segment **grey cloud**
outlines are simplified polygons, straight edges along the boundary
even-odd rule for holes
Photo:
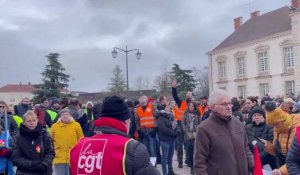
[[[10,83],[18,83],[18,81],[39,83],[41,79],[40,74],[46,63],[45,55],[52,51],[61,53],[60,60],[74,80],[70,82],[70,90],[97,91],[106,89],[112,74],[112,68],[119,63],[125,74],[125,54],[120,52],[117,59],[113,59],[110,52],[114,46],[124,48],[127,44],[129,49],[138,48],[143,54],[141,60],[136,60],[133,52],[129,54],[129,72],[130,86],[134,85],[137,77],[142,76],[153,78],[161,72],[161,65],[177,63],[186,68],[190,68],[194,66],[202,67],[207,65],[207,59],[206,52],[211,50],[233,32],[233,19],[239,16],[243,16],[245,22],[249,17],[249,8],[246,1],[234,0],[229,1],[213,0],[190,1],[172,0],[163,1],[159,0],[148,1],[130,0],[126,1],[120,0],[109,1],[99,0],[60,0],[46,1],[30,0],[26,1],[8,0],[1,0],[0,5],[0,59],[5,60],[5,64],[0,64],[0,86]],[[291,3],[277,0],[272,2],[268,1],[257,0],[252,2],[251,8],[265,13]]]

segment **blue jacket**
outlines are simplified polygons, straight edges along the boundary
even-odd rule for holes
[[[3,173],[8,172],[8,175],[14,175],[13,166],[12,162],[11,162],[10,158],[5,157],[1,157],[0,155],[0,173]],[[11,140],[7,139],[7,134],[8,133],[4,132],[0,135],[0,150],[4,148],[8,148],[10,145],[10,141]]]

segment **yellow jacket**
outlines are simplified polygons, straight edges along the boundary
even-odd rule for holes
[[[266,151],[270,154],[274,156],[275,154],[275,143],[278,135],[282,153],[286,156],[289,148],[290,148],[291,145],[296,132],[296,129],[299,125],[300,127],[300,115],[298,114],[292,114],[291,117],[293,118],[293,122],[292,127],[287,129],[286,130],[285,132],[278,134],[276,131],[276,129],[274,129],[274,136],[273,143],[268,142],[267,146],[265,148]],[[284,165],[279,168],[280,172],[281,170],[282,175],[288,175],[288,173],[286,165]],[[291,131],[289,138],[288,137],[288,133],[291,128]]]
[[[64,123],[59,120],[54,124],[52,125],[50,133],[53,140],[55,152],[55,157],[53,161],[53,164],[65,163],[69,163],[69,152],[70,150],[79,140],[80,139],[84,137],[83,134],[80,124],[75,121],[72,119],[70,123],[66,124]]]

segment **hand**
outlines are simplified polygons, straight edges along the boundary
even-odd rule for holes
[[[177,83],[176,79],[173,79],[172,84],[172,88],[176,88],[177,87]]]
[[[264,142],[264,146],[265,148],[268,144],[268,141],[260,138],[261,141]]]
[[[275,169],[273,170],[271,175],[282,175],[281,171],[279,169]]]

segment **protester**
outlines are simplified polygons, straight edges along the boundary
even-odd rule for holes
[[[130,123],[130,112],[128,107],[123,98],[116,96],[106,97],[103,103],[101,117],[94,122],[96,134],[90,138],[83,138],[74,146],[70,153],[71,161],[70,159],[71,173],[72,175],[87,174],[116,175],[121,175],[125,174],[130,175],[156,175],[160,174],[153,166],[150,162],[150,159],[146,147],[139,142],[129,138],[128,135]],[[94,163],[90,164],[91,159],[95,160]]]
[[[286,112],[291,114],[292,112],[293,107],[295,103],[295,101],[291,98],[286,98],[282,100],[284,101],[283,102],[280,107],[281,107],[282,110]]]
[[[59,101],[57,99],[53,99],[50,106],[46,111],[45,118],[46,123],[49,129],[50,127],[51,129],[52,124],[53,124],[57,121],[58,117],[57,116],[59,112],[60,108]]]
[[[81,105],[78,99],[77,98],[73,98],[70,100],[70,104],[68,108],[71,115],[74,119],[75,121],[79,123],[82,129],[84,136],[88,136],[89,132],[88,123],[87,115],[85,114],[83,108],[82,110]]]
[[[5,129],[5,122],[1,120],[0,121],[0,174],[3,175],[14,175],[13,166],[12,162],[11,161],[11,153],[13,153],[9,150],[11,150],[10,145],[11,147],[11,140],[9,136],[9,134]]]
[[[195,174],[200,175],[204,174],[213,175],[217,174],[232,175],[247,175],[249,171],[254,166],[253,156],[248,146],[248,141],[245,129],[243,125],[239,120],[232,116],[231,106],[232,107],[230,98],[226,92],[221,90],[216,90],[211,93],[209,100],[209,104],[212,110],[210,117],[201,123],[197,129],[195,144],[194,162]]]
[[[300,171],[300,127],[298,127],[296,131],[296,134],[293,141],[289,151],[288,152],[286,160],[287,170],[288,168],[288,174],[291,175],[299,175]]]
[[[205,113],[206,112],[207,112],[209,108],[208,105],[208,97],[207,96],[204,96],[200,97],[201,102],[198,108],[198,109],[200,113],[200,116],[202,119]]]
[[[172,96],[176,103],[176,105],[173,110],[174,112],[174,114],[179,126],[181,125],[181,122],[184,115],[184,113],[187,109],[188,108],[187,104],[192,101],[194,101],[193,93],[190,91],[187,92],[185,98],[185,100],[183,100],[178,97],[177,90],[177,81],[174,79],[172,82]],[[178,167],[181,168],[183,167],[183,153],[184,137],[184,133],[182,130],[181,134],[180,132],[176,141],[177,154],[178,162]],[[188,154],[186,154],[186,158],[185,163],[188,165],[190,165]]]
[[[53,161],[55,172],[58,175],[68,175],[70,174],[69,169],[69,152],[70,150],[83,136],[82,130],[79,124],[72,117],[68,109],[64,109],[62,110],[61,110],[58,116],[59,117],[58,121],[54,124],[52,125],[51,130],[51,136],[54,143],[55,153],[55,157]]]
[[[43,98],[41,101],[41,104],[36,108],[35,108],[34,112],[35,112],[38,118],[38,122],[41,123],[42,126],[45,127],[46,127],[46,124],[45,115],[49,105],[49,102],[47,98]]]
[[[232,99],[231,101],[233,106],[232,107],[232,115],[238,119],[243,123],[245,123],[245,119],[243,113],[241,111],[241,107],[240,102],[236,99]],[[250,115],[249,117],[251,117]]]
[[[7,102],[1,101],[0,102],[0,122],[1,120],[4,124],[7,116],[7,128],[8,126],[7,130],[9,131],[9,135],[13,138],[17,135],[19,131],[18,130],[18,126],[16,122],[12,116],[7,113],[8,107],[6,103]]]
[[[200,123],[200,116],[199,112],[195,103],[191,102],[188,103],[188,108],[186,111],[182,120],[182,125],[184,133],[185,131],[186,139],[187,153],[191,167],[191,174],[194,174],[194,165],[193,161],[194,149],[194,145],[196,133],[196,129],[197,127]]]
[[[250,96],[251,97],[247,97],[243,107],[242,111],[244,115],[244,124],[247,125],[252,123],[252,118],[249,117],[249,115],[252,116],[251,111],[251,110],[257,106],[258,106],[258,102],[256,97]]]
[[[267,153],[264,149],[264,143],[262,143],[260,139],[266,140],[270,142],[274,141],[273,140],[273,128],[270,126],[266,125],[265,120],[265,111],[260,107],[255,107],[252,111],[252,116],[248,116],[251,117],[253,122],[252,123],[247,125],[246,127],[248,138],[250,148],[253,148],[253,141],[255,141],[258,148],[262,166],[268,164],[274,169],[275,167],[276,169],[275,157]]]
[[[70,106],[69,99],[67,97],[63,97],[63,99],[62,97],[59,103],[60,107],[60,109],[68,108],[69,104]]]
[[[144,145],[146,146],[151,157],[157,157],[156,149],[157,145],[156,134],[156,127],[155,123],[156,121],[155,117],[153,104],[148,103],[148,97],[146,96],[141,96],[139,99],[140,106],[136,110],[136,119],[138,133],[141,140]]]
[[[27,97],[26,97],[22,99],[21,104],[15,106],[14,108],[15,114],[23,118],[23,116],[27,111],[32,109],[32,106],[30,104],[30,99]]]
[[[285,166],[286,156],[292,143],[294,136],[296,132],[296,127],[300,126],[300,116],[296,114],[291,115],[286,112],[281,108],[276,106],[277,105],[273,102],[269,102],[265,104],[265,108],[267,111],[266,119],[266,123],[273,126],[274,128],[274,138],[272,143],[267,141],[265,143],[265,150],[276,158],[276,166],[277,166],[275,170],[273,170],[273,175],[288,175],[288,173],[286,165]]]
[[[176,128],[176,122],[169,106],[165,104],[159,104],[157,107],[158,112],[156,114],[157,119],[156,124],[157,122],[158,137],[160,141],[160,144],[162,152],[161,162],[162,166],[163,175],[177,175],[174,172],[172,164],[175,145],[175,140],[177,135]]]
[[[12,157],[13,162],[17,169],[16,175],[52,175],[52,162],[55,153],[53,148],[51,139],[47,132],[43,129],[41,124],[39,123],[36,114],[30,110],[25,113],[23,117],[24,121],[20,127],[20,133],[15,140],[15,143],[13,144]]]
[[[131,138],[138,139],[138,134],[136,128],[135,116],[135,112],[134,105],[132,101],[126,101],[126,103],[130,111],[130,124],[129,135]]]

